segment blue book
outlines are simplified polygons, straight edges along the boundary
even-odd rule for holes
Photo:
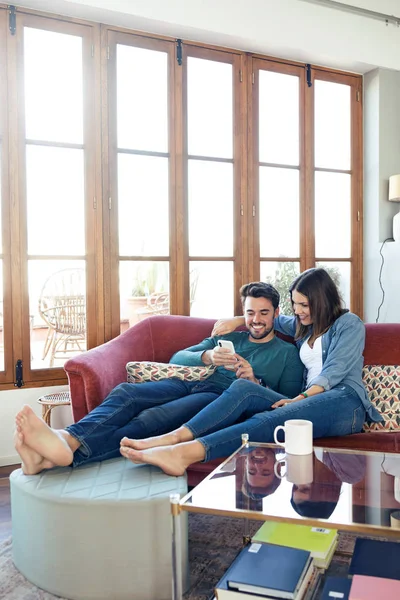
[[[323,589],[322,596],[321,600],[348,600],[349,596],[350,589],[352,584],[352,579],[341,577],[337,577],[327,576]]]
[[[243,548],[223,577],[217,585],[217,597],[220,597],[218,591],[228,590],[290,600],[295,600],[304,578],[311,568],[312,558],[309,551],[264,543],[253,543]]]
[[[357,538],[351,563],[349,569],[349,573],[354,574],[400,580],[400,544],[396,542],[381,541],[370,539]]]

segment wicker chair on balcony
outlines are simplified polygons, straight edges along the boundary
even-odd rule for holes
[[[39,313],[41,317],[48,326],[48,331],[43,352],[43,359],[50,353],[50,367],[54,367],[55,358],[66,358],[66,354],[86,350],[86,305],[85,282],[85,269],[73,268],[66,268],[52,274],[44,283],[39,299]]]

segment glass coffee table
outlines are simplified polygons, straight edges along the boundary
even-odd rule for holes
[[[273,444],[248,443],[245,435],[243,445],[186,495],[181,499],[177,496],[171,496],[171,508],[173,524],[173,600],[182,600],[182,586],[180,536],[180,514],[184,511],[240,518],[244,518],[244,542],[249,541],[248,520],[289,522],[390,538],[400,538],[400,454],[315,447],[313,454],[301,457],[286,456],[283,447]]]

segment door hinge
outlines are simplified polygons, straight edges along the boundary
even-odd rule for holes
[[[356,92],[356,101],[359,102],[360,100],[360,92],[358,89]]]
[[[112,204],[112,199],[110,196],[108,200],[109,202],[109,210],[111,210]]]
[[[256,215],[256,209],[255,205],[253,205],[252,210],[252,216],[255,217]]]
[[[93,209],[96,210],[97,210],[97,201],[96,197],[93,197]]]
[[[360,211],[357,211],[357,220],[359,223],[360,219]]]
[[[242,82],[243,82],[243,79],[242,70],[239,70],[239,81]]]
[[[255,80],[255,74],[253,71],[252,76],[252,83],[254,86]]]
[[[9,12],[9,30],[12,36],[16,34],[16,8],[13,4],[8,6]]]
[[[111,47],[107,46],[107,60],[111,59],[110,58],[110,48]]]
[[[312,79],[311,68],[311,64],[306,64],[306,75],[307,85],[308,87],[312,87]]]
[[[24,386],[23,375],[23,363],[21,359],[18,359],[15,365],[15,381],[14,386],[20,388],[20,387]]]
[[[179,66],[183,65],[182,64],[182,41],[181,39],[177,39],[176,42],[176,59]]]
[[[244,214],[244,208],[242,203],[240,206],[240,215],[243,216]]]
[[[92,43],[91,48],[91,56],[94,57],[94,46]]]

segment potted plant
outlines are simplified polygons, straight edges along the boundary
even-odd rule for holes
[[[131,295],[127,300],[129,312],[129,325],[130,327],[139,321],[144,314],[147,314],[146,308],[148,307],[149,298],[156,293],[165,293],[167,289],[167,263],[143,263],[137,268],[132,282]]]

